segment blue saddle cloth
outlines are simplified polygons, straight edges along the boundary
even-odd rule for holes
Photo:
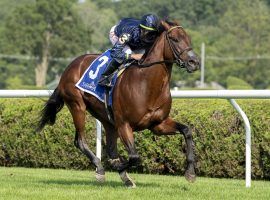
[[[76,87],[87,93],[91,94],[97,98],[102,102],[104,102],[105,92],[105,87],[99,85],[98,82],[101,76],[101,75],[106,69],[107,68],[109,63],[112,59],[110,53],[111,55],[111,51],[110,49],[106,51],[92,62],[83,75],[80,80],[76,83]],[[109,105],[112,105],[112,94],[113,90],[117,77],[117,73],[115,73],[112,82],[113,87],[111,88],[109,98]]]

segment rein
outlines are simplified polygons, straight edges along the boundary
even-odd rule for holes
[[[179,53],[175,47],[171,44],[171,41],[168,35],[173,29],[178,28],[184,28],[181,26],[176,26],[172,27],[167,31],[165,36],[173,53],[175,58],[178,58],[174,60],[166,60],[158,61],[150,63],[144,64],[140,63],[140,61],[138,62],[138,66],[143,67],[149,67],[156,64],[167,63],[171,63],[169,64],[175,63],[181,67],[182,68],[184,67],[185,63],[180,58],[180,57],[185,51],[189,51],[193,49],[190,47],[189,47],[185,49]]]
[[[176,63],[176,60],[164,60],[162,61],[158,61],[145,64],[139,63],[138,61],[138,66],[143,67],[149,67],[156,64],[167,63],[172,63],[170,64],[175,63]]]

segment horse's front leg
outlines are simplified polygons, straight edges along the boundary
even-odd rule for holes
[[[106,133],[106,150],[109,157],[109,162],[113,169],[118,171],[121,179],[127,187],[136,187],[135,183],[133,181],[128,175],[126,170],[128,167],[128,161],[125,161],[119,157],[117,146],[118,133],[112,125],[103,123]]]
[[[195,163],[194,148],[193,150],[194,145],[192,137],[192,133],[188,126],[179,123],[175,121],[170,118],[167,118],[159,124],[151,128],[152,131],[157,135],[173,135],[178,133],[179,132],[183,134],[186,142],[187,148],[187,155],[186,153],[187,161],[187,168],[185,173],[185,177],[189,182],[193,182],[196,180],[195,167]]]
[[[128,152],[128,157],[129,157],[128,161],[122,161],[121,164],[118,169],[120,176],[125,185],[129,187],[136,187],[135,183],[132,180],[127,174],[126,171],[130,167],[139,165],[140,161],[140,159],[135,147],[135,143],[132,129],[128,123],[125,123],[121,125],[117,128],[118,134],[125,147]]]

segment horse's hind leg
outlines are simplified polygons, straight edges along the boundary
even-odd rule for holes
[[[159,124],[151,128],[152,131],[157,135],[173,135],[178,133],[179,132],[183,134],[186,142],[187,148],[187,155],[186,153],[187,161],[187,168],[185,173],[185,177],[189,182],[193,182],[196,180],[195,169],[195,163],[194,148],[193,150],[194,145],[192,137],[192,133],[190,129],[185,125],[179,123],[175,121],[170,118],[167,118]]]
[[[74,142],[75,146],[81,150],[90,160],[95,166],[96,168],[96,177],[98,181],[103,182],[105,181],[105,172],[103,167],[99,158],[96,157],[94,153],[90,150],[87,144],[85,137],[85,113],[86,107],[83,101],[78,101],[76,102],[70,102],[67,104],[72,115],[76,131],[75,141]]]

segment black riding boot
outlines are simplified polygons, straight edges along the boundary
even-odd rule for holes
[[[111,87],[111,83],[113,76],[111,76],[113,72],[117,69],[120,64],[114,59],[112,59],[110,63],[109,63],[107,68],[103,73],[101,76],[100,80],[99,80],[98,84],[102,86]]]

